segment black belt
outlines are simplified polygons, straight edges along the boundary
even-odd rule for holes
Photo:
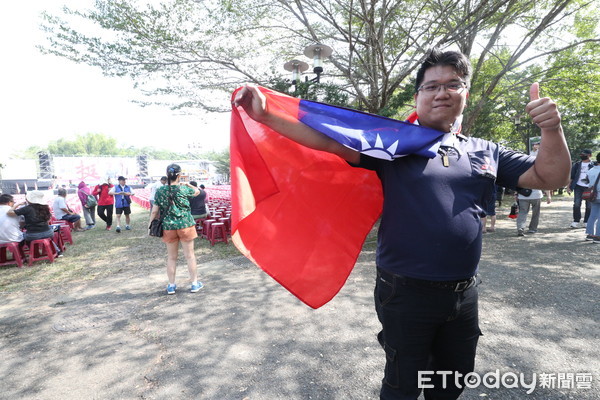
[[[423,286],[441,289],[453,290],[455,292],[462,292],[476,285],[477,275],[464,280],[446,281],[435,281],[418,279],[390,273],[381,269],[378,269],[378,275],[385,281],[392,284],[395,279],[399,279],[406,282],[410,282],[418,285]]]

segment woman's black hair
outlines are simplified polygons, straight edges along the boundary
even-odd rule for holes
[[[174,164],[174,163],[167,166],[166,173],[169,186],[171,182],[175,181],[181,172],[181,167],[177,164]]]
[[[40,219],[44,221],[50,221],[51,217],[52,217],[49,206],[47,205],[39,205],[41,204],[30,203],[29,206],[33,208],[39,219]]]

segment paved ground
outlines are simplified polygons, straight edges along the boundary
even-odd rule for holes
[[[373,308],[374,252],[364,251],[342,292],[331,302],[317,311],[307,308],[248,261],[240,257],[200,266],[206,288],[194,295],[183,290],[168,298],[163,292],[165,273],[162,267],[125,268],[119,273],[104,278],[41,292],[4,294],[0,299],[0,399],[241,399],[258,400],[287,399],[377,399],[384,358],[375,336],[379,328]],[[571,199],[567,199],[543,206],[539,233],[522,238],[516,236],[515,222],[506,218],[506,210],[502,210],[497,232],[484,235],[485,249],[481,264],[481,326],[484,334],[479,343],[476,371],[480,376],[490,373],[523,375],[526,385],[538,378],[530,395],[525,388],[488,388],[482,385],[465,391],[461,399],[600,399],[599,326],[599,297],[600,246],[584,241],[583,229],[569,230]],[[182,260],[179,277],[187,276]],[[591,377],[590,389],[583,382]]]

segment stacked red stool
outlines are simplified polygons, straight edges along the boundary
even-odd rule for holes
[[[25,259],[25,255],[22,249],[17,242],[10,242],[8,243],[0,244],[0,266],[7,265],[16,264],[19,268],[23,267]],[[13,257],[8,256],[9,251]]]
[[[62,239],[65,243],[74,244],[71,232],[73,228],[73,224],[63,220],[57,220],[53,218],[51,221],[52,226],[53,225],[60,225],[60,234],[62,238]]]

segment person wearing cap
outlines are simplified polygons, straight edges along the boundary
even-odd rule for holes
[[[52,215],[49,207],[42,191],[33,190],[27,193],[26,198],[26,202],[15,204],[7,211],[7,215],[12,216],[24,216],[24,226],[25,230],[24,237],[24,241],[28,243],[34,240],[43,239],[53,239],[54,235],[54,228],[49,223],[51,219]],[[52,241],[59,256],[63,255],[56,244]]]
[[[130,186],[126,185],[126,178],[123,176],[118,176],[118,185],[112,188],[108,193],[114,196],[115,206],[117,218],[117,226],[115,230],[119,234],[121,231],[120,222],[121,224],[121,216],[124,212],[125,216],[126,223],[125,230],[131,230],[130,223],[131,205],[131,196],[134,194]]]
[[[13,196],[9,194],[2,194],[0,197],[0,244],[15,242],[20,243],[23,239],[23,233],[20,224],[20,219],[16,215],[12,216],[7,214],[14,204],[15,204]]]
[[[568,194],[574,193],[573,216],[573,221],[569,227],[574,228],[585,227],[587,223],[591,210],[589,201],[585,200],[585,212],[583,218],[583,226],[580,225],[581,217],[582,194],[588,187],[588,183],[587,172],[595,165],[591,159],[592,151],[589,149],[583,149],[580,153],[580,161],[575,162],[572,166],[571,170],[570,183],[567,189]]]
[[[100,184],[96,185],[92,193],[93,195],[98,197],[98,202],[97,211],[98,215],[106,224],[106,230],[111,230],[112,223],[113,219],[113,210],[114,200],[113,196],[109,194],[111,188],[113,188],[110,178],[105,178]]]

